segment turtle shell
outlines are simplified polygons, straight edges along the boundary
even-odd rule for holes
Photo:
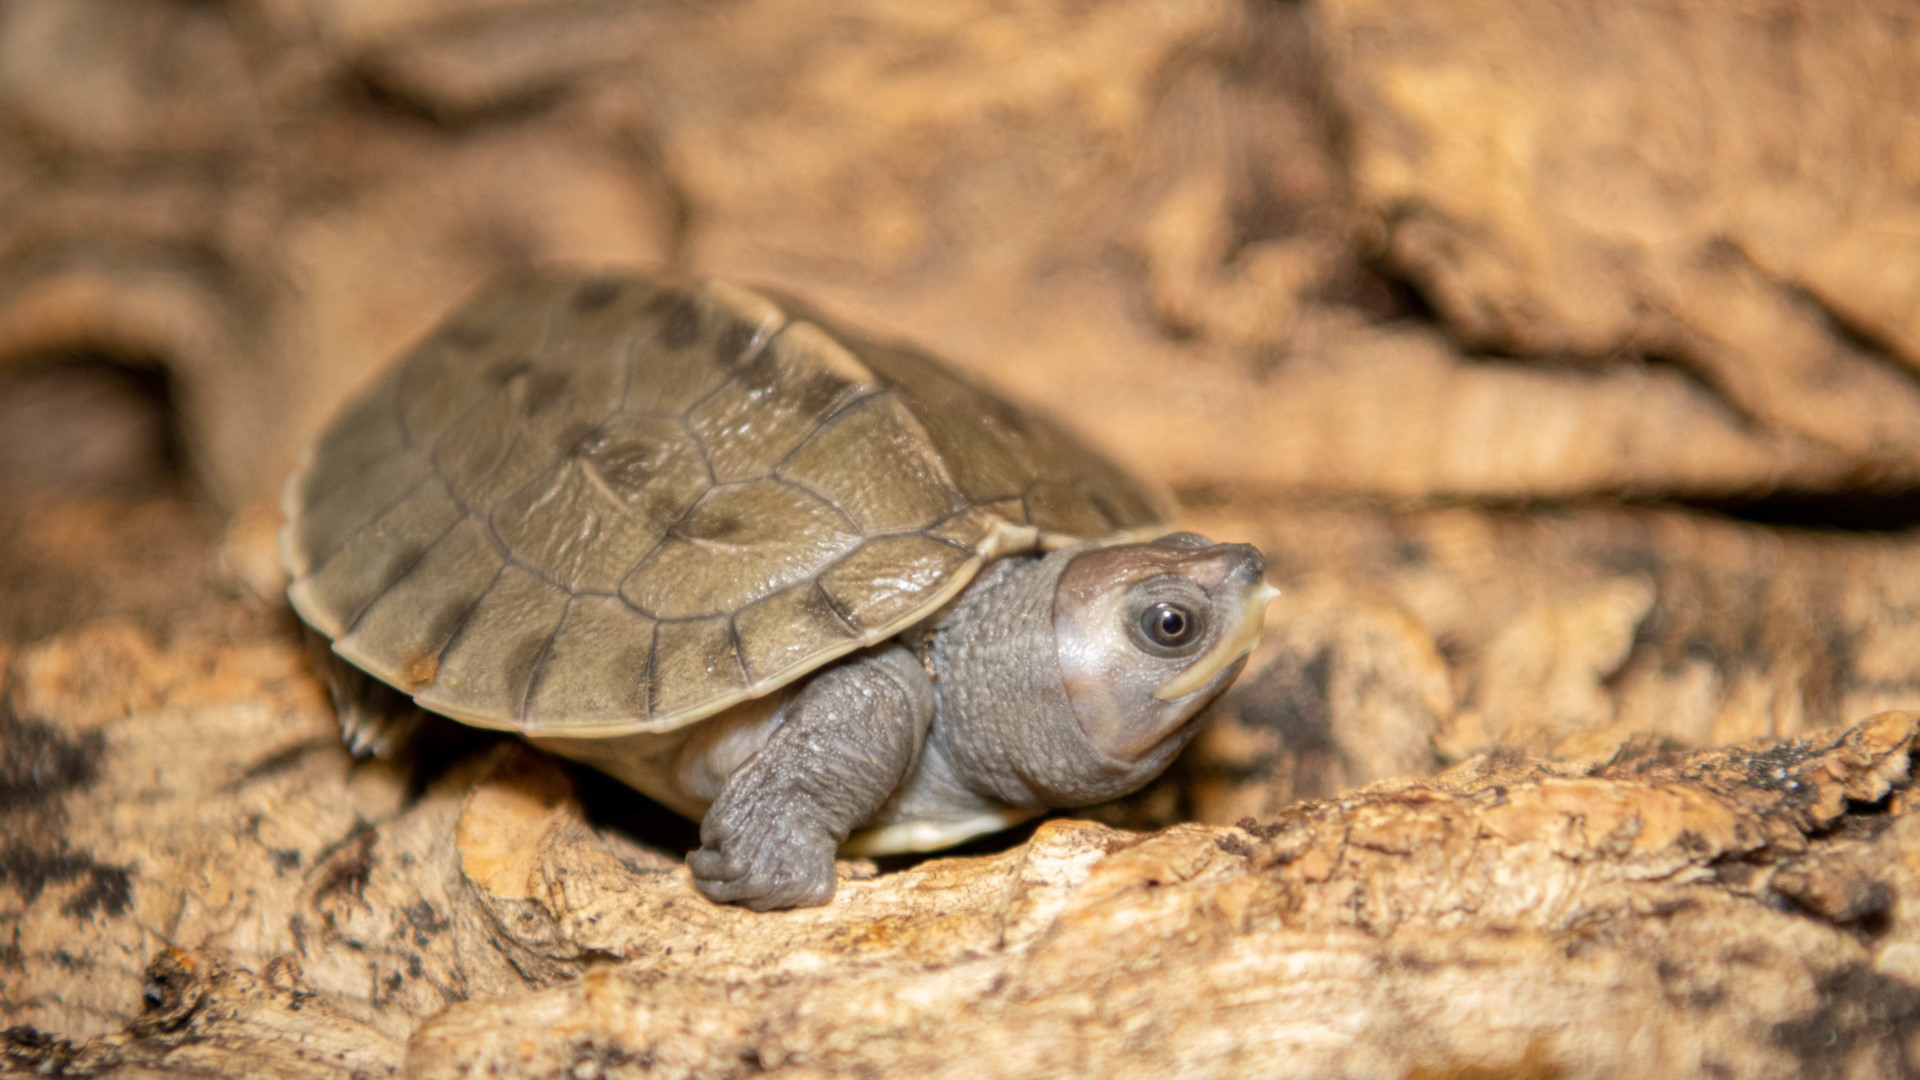
[[[281,551],[295,608],[346,660],[415,697],[420,705],[478,726],[586,738],[672,730],[783,686],[823,664],[920,622],[958,593],[988,559],[1016,550],[1137,530],[1158,520],[1154,495],[1057,426],[975,387],[919,351],[850,334],[796,305],[736,286],[553,272],[488,287],[344,408],[285,486]]]

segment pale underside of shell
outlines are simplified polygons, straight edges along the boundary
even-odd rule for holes
[[[828,662],[920,623],[963,589],[987,560],[1016,550],[1138,531],[1160,519],[1156,497],[1056,425],[976,388],[924,354],[845,331],[795,305],[740,287],[577,272],[551,272],[500,282],[482,292],[343,409],[286,485],[281,546],[295,608],[346,659],[436,711],[482,727],[587,738],[673,730],[785,685]]]

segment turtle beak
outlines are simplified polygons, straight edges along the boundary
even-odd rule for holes
[[[1264,561],[1256,549],[1246,545],[1224,545],[1233,562],[1217,587],[1210,590],[1217,614],[1227,620],[1215,644],[1184,670],[1154,690],[1154,697],[1163,701],[1173,701],[1210,687],[1217,678],[1235,668],[1248,656],[1261,637],[1268,605],[1279,595],[1279,590],[1263,581]]]

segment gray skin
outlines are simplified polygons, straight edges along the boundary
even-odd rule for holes
[[[709,898],[762,910],[824,904],[834,892],[834,853],[858,829],[900,821],[959,820],[998,813],[1010,820],[1047,809],[1083,806],[1129,793],[1158,775],[1193,736],[1193,716],[1235,677],[1245,662],[1246,626],[1266,604],[1262,557],[1250,546],[1214,544],[1193,534],[1175,534],[1150,544],[1068,548],[1045,556],[1016,556],[994,563],[930,628],[919,652],[897,641],[860,653],[814,676],[768,726],[761,746],[741,760],[734,746],[719,787],[701,823],[701,847],[687,858],[696,886]],[[1208,678],[1168,701],[1155,694],[1195,665]],[[1170,608],[1184,614],[1185,636],[1167,634]]]

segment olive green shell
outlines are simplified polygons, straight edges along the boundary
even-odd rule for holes
[[[851,335],[793,304],[735,286],[556,272],[502,282],[482,292],[343,409],[284,488],[281,548],[297,612],[353,664],[413,695],[422,706],[479,726],[590,738],[677,728],[784,685],[837,657],[891,636],[929,616],[1005,550],[1134,531],[1158,519],[1152,495],[1058,427],[974,387],[920,352]]]

